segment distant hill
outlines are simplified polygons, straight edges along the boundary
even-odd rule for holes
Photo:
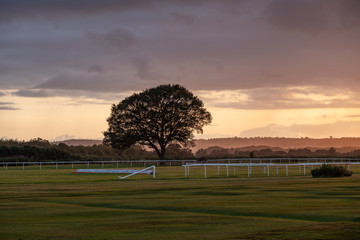
[[[193,149],[193,152],[195,152],[199,149],[203,149],[207,148],[211,146],[219,146],[225,148],[240,148],[252,146],[261,146],[265,147],[276,148],[276,147],[285,149],[294,148],[300,148],[321,149],[333,147],[337,149],[351,150],[360,148],[360,138],[324,138],[320,139],[308,138],[298,138],[266,137],[242,138],[235,137],[233,138],[221,138],[203,139],[199,139],[195,141],[196,145]]]
[[[55,144],[64,143],[69,146],[89,146],[102,144],[102,140],[98,140],[82,139],[68,139],[70,140],[58,141],[54,142]]]

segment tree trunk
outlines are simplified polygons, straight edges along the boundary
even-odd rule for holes
[[[161,146],[160,154],[159,155],[159,159],[161,160],[165,160],[166,150],[166,146]],[[160,165],[164,166],[165,164],[165,162],[160,162]]]
[[[153,145],[149,147],[153,148],[158,155],[159,156],[159,160],[163,160],[165,159],[166,151],[166,146],[160,146],[160,149],[154,145]]]
[[[165,148],[160,150],[162,151],[161,152],[159,158],[160,156],[160,160],[165,160],[165,154],[166,156],[165,152],[166,152]]]

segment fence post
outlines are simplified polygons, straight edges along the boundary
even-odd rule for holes
[[[206,171],[206,165],[204,165],[204,168],[205,178],[207,178]]]
[[[24,162],[23,164],[23,171],[24,169]]]
[[[41,162],[40,163],[40,171],[42,169]]]

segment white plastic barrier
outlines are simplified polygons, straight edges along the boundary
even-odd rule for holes
[[[101,169],[79,169],[75,172],[78,173],[115,173],[119,174],[124,173],[124,174],[129,173],[135,173],[139,171],[140,171],[140,170],[136,169]],[[149,170],[143,171],[141,170],[141,172],[141,173],[146,174],[153,174],[153,170]]]
[[[124,179],[128,177],[132,176],[136,174],[147,172],[150,172],[148,171],[152,172],[153,176],[153,179],[155,179],[155,165],[151,166],[147,168],[141,170],[137,170],[134,172],[130,174],[123,177],[118,176],[119,179]],[[153,170],[148,170],[148,169],[152,169]]]

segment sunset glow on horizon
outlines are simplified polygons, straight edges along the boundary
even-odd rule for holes
[[[360,137],[360,26],[360,1],[352,0],[311,1],[307,0],[209,1],[196,0],[192,1],[137,0],[131,1],[72,1],[64,0],[59,4],[35,0],[30,4],[24,0],[2,3],[0,16],[0,138],[26,140],[39,137],[53,141],[75,138],[82,139],[103,139],[102,132],[106,130],[111,106],[133,93],[162,84],[181,84],[200,98],[213,116],[212,124],[205,127],[203,135],[196,135],[196,138],[243,137],[314,137]]]

